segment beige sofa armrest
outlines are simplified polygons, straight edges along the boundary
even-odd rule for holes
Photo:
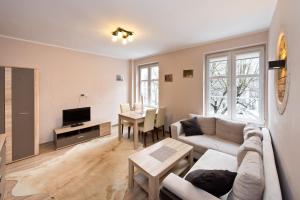
[[[172,173],[171,173],[163,180],[162,185],[164,187],[174,194],[180,198],[184,200],[218,200],[220,199],[210,194],[205,191],[194,186],[189,182],[182,178]]]
[[[263,135],[263,155],[264,173],[265,185],[263,199],[282,200],[282,198],[280,184],[277,171],[276,166],[273,149],[271,136],[269,131],[266,127],[262,129]]]
[[[176,122],[172,124],[171,125],[171,135],[173,139],[177,139],[179,135],[183,133],[182,127],[180,121],[179,121],[177,122]]]

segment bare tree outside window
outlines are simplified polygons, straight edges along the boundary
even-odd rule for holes
[[[235,112],[237,118],[241,118],[252,119],[254,120],[259,118],[259,109],[260,93],[259,78],[260,66],[259,53],[251,53],[253,54],[238,55],[236,58],[236,114]]]
[[[209,108],[210,114],[222,115],[226,115],[228,110],[227,94],[228,92],[228,68],[227,64],[228,62],[227,57],[222,57],[215,59],[211,59],[209,62],[209,78],[210,76],[209,85],[209,97],[210,97],[209,101],[210,109]]]
[[[260,107],[262,99],[261,96],[260,67],[260,52],[249,52],[251,53],[234,54],[234,56],[230,55],[209,58],[207,62],[208,66],[208,115],[218,115],[225,116],[232,115],[228,118],[236,118],[255,121],[260,119]]]
[[[159,102],[159,67],[157,63],[153,64],[141,66],[139,68],[140,77],[139,75],[140,90],[140,94],[143,98],[143,100],[144,106],[155,107],[157,107]]]

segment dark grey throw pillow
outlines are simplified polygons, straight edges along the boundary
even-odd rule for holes
[[[186,136],[201,135],[203,134],[201,130],[200,126],[196,117],[183,121],[180,121],[181,124],[184,132]]]
[[[187,175],[185,179],[190,182],[195,186],[206,191],[207,192],[217,197],[220,197],[224,195],[230,191],[233,185],[235,178],[237,174],[236,172],[232,172],[227,170],[203,170],[199,169],[191,172]]]

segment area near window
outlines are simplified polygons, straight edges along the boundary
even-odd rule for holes
[[[257,47],[247,48],[241,50],[229,51],[216,54],[211,54],[206,57],[206,114],[210,116],[217,116],[242,121],[249,121],[263,123],[264,121],[264,69],[265,58],[264,55],[264,46]]]
[[[159,101],[159,67],[158,63],[152,63],[154,64],[143,65],[139,66],[139,93],[140,95],[143,99],[144,106],[153,107],[158,107]]]

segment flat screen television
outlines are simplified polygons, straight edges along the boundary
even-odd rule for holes
[[[84,123],[82,122],[90,121],[90,107],[85,107],[81,108],[71,109],[63,110],[63,126],[71,125],[72,126],[81,125]]]

